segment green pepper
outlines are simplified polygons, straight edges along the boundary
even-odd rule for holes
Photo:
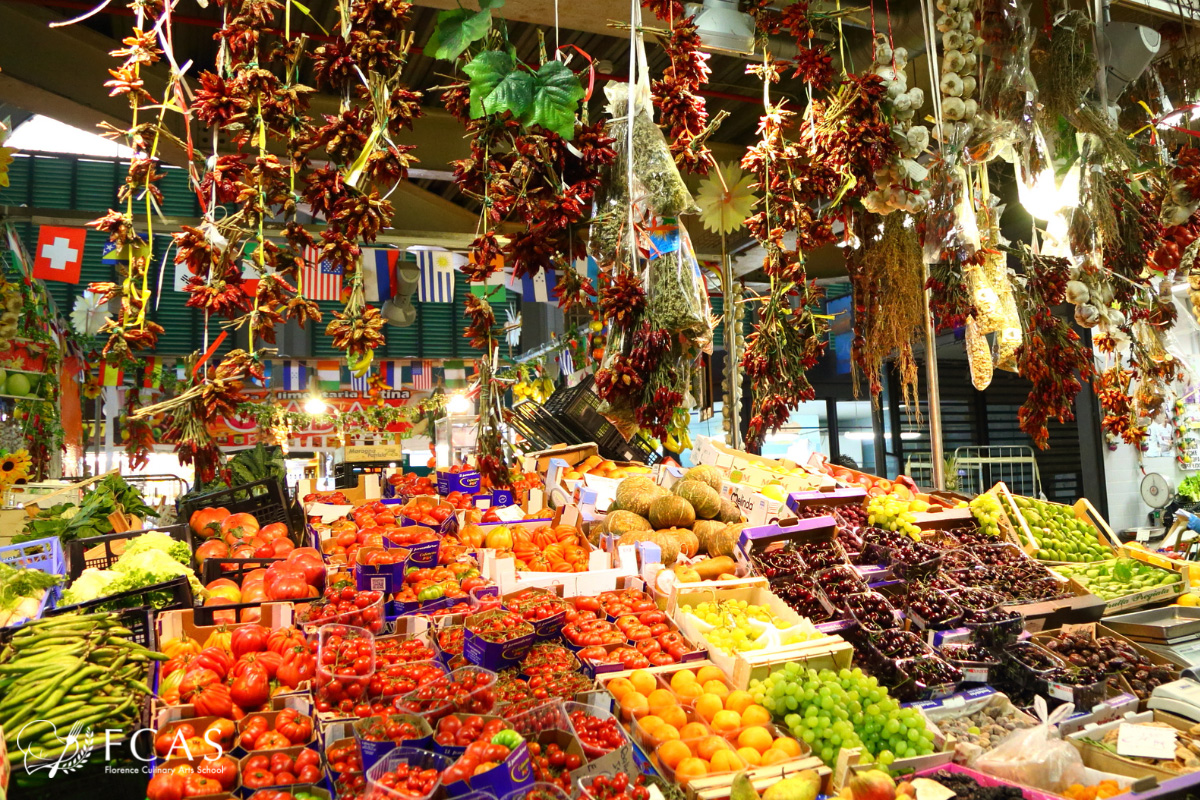
[[[507,746],[511,751],[515,749],[524,741],[522,736],[517,731],[510,729],[506,729],[496,733],[491,740],[491,744]]]
[[[418,594],[418,600],[423,601],[436,600],[442,598],[444,594],[443,586],[435,584],[422,589]]]

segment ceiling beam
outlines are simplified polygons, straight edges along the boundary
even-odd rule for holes
[[[608,26],[610,21],[629,22],[630,4],[621,0],[589,0],[585,2],[569,2],[564,0],[556,4],[553,0],[507,0],[503,6],[493,10],[493,15],[507,20],[535,24],[548,30],[547,41],[552,45],[556,11],[560,30],[576,31],[628,39],[629,31]],[[442,9],[453,9],[461,6],[457,0],[414,0],[414,5]],[[642,10],[642,25],[660,26],[652,12]]]

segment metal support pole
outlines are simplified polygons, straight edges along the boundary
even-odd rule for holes
[[[925,348],[927,379],[926,389],[929,423],[932,469],[934,488],[940,492],[945,489],[944,460],[944,449],[940,408],[940,396],[936,347],[936,333],[929,306],[929,291],[924,292],[925,316]],[[924,271],[924,282],[928,283],[928,264]]]
[[[734,287],[731,256],[722,247],[721,280],[724,296],[725,338],[726,354],[725,375],[730,401],[725,407],[723,413],[729,421],[729,446],[734,449],[741,449],[741,426],[740,421],[741,401],[739,359],[737,344],[737,339],[740,332],[740,318],[735,309],[740,300]]]

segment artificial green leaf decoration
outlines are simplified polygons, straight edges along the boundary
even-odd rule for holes
[[[515,118],[519,119],[526,114],[534,100],[535,78],[530,73],[520,70],[515,70],[508,73],[491,94],[483,101],[484,111],[489,114],[496,114],[508,111]]]
[[[456,60],[472,43],[485,37],[491,28],[492,20],[492,10],[501,7],[505,0],[481,0],[479,13],[461,8],[442,11],[437,14],[435,29],[424,49],[424,54],[435,59]]]
[[[514,72],[516,64],[512,56],[505,52],[495,51],[485,51],[477,55],[462,68],[469,78],[470,104],[470,114],[472,118],[479,118],[490,112],[485,108],[485,102],[507,76]]]
[[[573,138],[576,111],[579,100],[586,94],[576,75],[560,61],[547,61],[536,73],[533,103],[528,112],[520,121],[527,126],[538,125],[557,134],[567,141]]]

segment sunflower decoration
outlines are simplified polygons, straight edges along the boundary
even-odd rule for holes
[[[0,451],[0,486],[9,486],[23,482],[28,479],[31,465],[31,458],[26,448],[10,452]]]
[[[700,182],[695,200],[701,211],[701,221],[706,229],[724,235],[742,228],[756,201],[751,188],[755,178],[741,169],[735,162],[717,164],[717,169]]]

